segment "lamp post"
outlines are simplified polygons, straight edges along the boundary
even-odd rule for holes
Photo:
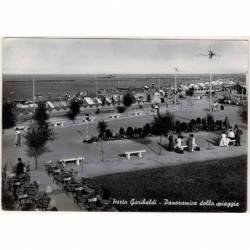
[[[82,151],[82,172],[81,170],[82,174],[82,177],[84,177],[83,174],[84,170],[84,166],[83,161],[84,157],[83,150]],[[79,130],[77,130],[77,134],[78,133],[81,135],[82,139],[83,142],[83,135],[81,131]]]
[[[175,93],[175,100],[174,98],[175,110],[176,108],[177,100],[176,96],[177,92],[177,78],[178,68],[176,67],[174,68],[175,72],[175,80],[174,85],[175,91],[174,89]]]
[[[208,54],[198,54],[198,56],[205,56],[209,58],[209,110],[211,113],[211,106],[212,102],[211,98],[212,92],[212,60],[214,56],[221,57],[219,56],[211,49],[209,49],[208,52]]]

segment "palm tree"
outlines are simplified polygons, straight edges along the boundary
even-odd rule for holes
[[[97,128],[99,132],[99,137],[101,140],[101,154],[102,156],[101,161],[105,160],[104,159],[104,153],[103,144],[103,140],[107,126],[107,123],[103,120],[102,120],[98,122]]]

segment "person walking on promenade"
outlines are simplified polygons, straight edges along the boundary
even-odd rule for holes
[[[14,145],[16,147],[21,147],[21,133],[19,129],[17,127],[15,132],[16,134]]]

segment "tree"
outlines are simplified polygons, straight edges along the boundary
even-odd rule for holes
[[[118,112],[119,113],[124,113],[126,109],[124,106],[118,106],[116,107]]]
[[[69,119],[74,121],[76,117],[80,112],[81,102],[77,99],[75,98],[71,100],[70,103],[69,107],[70,111],[67,114],[67,115]]]
[[[241,118],[243,122],[243,123],[247,123],[248,119],[248,113],[247,106],[245,105],[241,107],[240,114]]]
[[[151,126],[148,122],[147,124],[145,124],[143,128],[143,132],[142,132],[144,136],[148,136],[151,131]]]
[[[128,127],[126,131],[126,135],[130,137],[132,137],[134,133],[134,129],[132,127]]]
[[[130,107],[135,100],[135,98],[132,92],[130,92],[126,93],[123,97],[123,105],[128,108],[129,107]]]
[[[213,115],[209,114],[206,115],[206,120],[209,127],[209,131],[213,131],[214,129],[214,125],[215,123]]]
[[[190,98],[190,102],[192,107],[192,98],[194,94],[194,87],[192,87],[186,90],[186,96],[189,96]]]
[[[15,126],[16,122],[15,116],[13,110],[13,104],[9,102],[5,102],[7,103],[3,103],[2,110],[2,123],[3,129],[11,128]]]
[[[113,135],[112,131],[110,129],[106,129],[105,132],[105,137],[109,139],[111,139]]]
[[[156,134],[160,135],[160,142],[159,140],[160,149],[159,154],[161,154],[161,146],[162,136],[166,134],[167,134],[174,129],[175,121],[174,114],[168,111],[167,112],[163,114],[159,113],[155,116],[153,121],[152,124],[153,130],[155,133]]]
[[[28,147],[28,154],[33,157],[35,158],[35,166],[37,170],[38,168],[38,157],[46,151],[46,145],[48,141],[48,140],[52,140],[54,139],[54,135],[53,130],[50,126],[48,122],[44,122],[43,124],[39,124],[38,122],[34,122],[28,129],[28,130],[24,136],[26,140],[26,144]]]
[[[122,138],[125,134],[125,130],[122,126],[119,131],[119,134]]]
[[[175,130],[177,134],[180,134],[181,132],[181,125],[180,121],[177,120],[175,123]]]
[[[46,103],[44,102],[39,102],[34,114],[33,119],[38,122],[39,125],[41,125],[45,123],[49,118],[49,115],[47,113]]]
[[[105,135],[105,133],[107,126],[106,122],[103,120],[101,121],[99,121],[97,127],[97,128],[99,132],[99,137],[101,140],[101,154],[102,156],[101,161],[105,160],[104,159],[104,154],[103,143],[103,139]]]

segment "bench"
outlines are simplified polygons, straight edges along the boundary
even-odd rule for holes
[[[235,143],[237,141],[234,139],[229,139],[228,137],[228,145],[231,143]]]
[[[84,118],[83,117],[82,122],[86,123],[90,122],[94,122],[94,118],[92,117],[88,118]]]
[[[27,131],[28,130],[28,126],[16,126],[15,128],[18,130],[23,131]]]
[[[60,162],[62,162],[63,166],[66,166],[66,163],[71,162],[76,162],[76,165],[79,166],[80,165],[80,161],[83,161],[84,159],[84,157],[74,157],[76,158],[61,159]]]
[[[131,155],[138,155],[140,159],[141,157],[142,159],[142,153],[145,153],[147,151],[145,150],[139,150],[137,151],[131,151],[125,152],[126,158],[129,159],[130,159]]]
[[[116,118],[120,118],[120,114],[115,114],[108,117],[111,118],[113,119]]]
[[[52,124],[55,126],[53,127],[64,126],[64,122],[63,121],[59,121]]]
[[[177,146],[182,150],[186,149],[184,148],[188,148],[188,146],[187,145],[180,145],[182,146]]]
[[[131,114],[134,116],[138,116],[142,115],[142,112],[135,112]]]

